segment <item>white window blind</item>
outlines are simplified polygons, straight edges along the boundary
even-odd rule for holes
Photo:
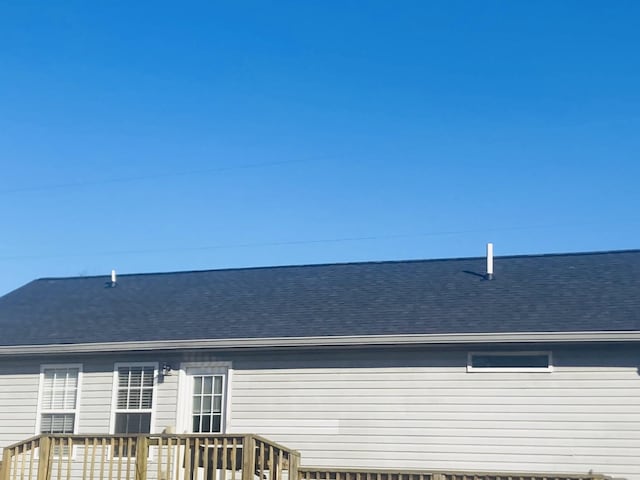
[[[131,366],[129,367],[118,367],[118,382],[117,409],[122,410],[132,410],[151,409],[153,401],[154,366]]]
[[[67,433],[72,434],[74,430],[75,414],[42,414],[41,421],[41,425],[40,429],[42,433]]]

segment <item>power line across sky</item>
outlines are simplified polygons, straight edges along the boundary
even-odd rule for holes
[[[60,258],[147,255],[214,250],[257,249],[268,247],[305,246],[328,244],[359,243],[387,240],[413,239],[427,237],[454,236],[474,234],[484,234],[489,235],[501,232],[536,230],[549,231],[555,231],[562,229],[581,227],[610,226],[609,222],[568,222],[559,224],[510,226],[474,229],[391,234],[309,239],[295,239],[275,241],[236,243],[194,246],[179,246],[171,247],[127,249],[104,251],[67,252],[47,253],[28,255],[14,255],[0,256],[0,261],[36,259],[51,259]],[[629,223],[636,224],[640,221],[637,217],[636,219],[629,219]]]
[[[6,195],[23,193],[42,192],[57,190],[68,190],[72,189],[103,185],[123,183],[130,183],[151,180],[204,175],[208,175],[233,171],[265,168],[296,164],[302,164],[317,160],[309,158],[310,159],[297,159],[263,162],[250,163],[217,167],[189,170],[179,170],[168,172],[156,173],[152,173],[141,175],[105,178],[44,184],[40,185],[28,185],[16,187],[12,187],[0,189],[0,195]]]

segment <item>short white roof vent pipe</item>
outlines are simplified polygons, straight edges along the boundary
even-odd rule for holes
[[[116,285],[116,270],[112,270],[111,273],[111,287],[115,287]]]
[[[486,259],[487,263],[485,279],[488,280],[493,280],[494,276],[493,261],[493,243],[487,243],[486,250]]]

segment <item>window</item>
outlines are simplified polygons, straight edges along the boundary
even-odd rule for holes
[[[478,371],[489,372],[548,372],[552,371],[551,352],[473,352],[468,355],[467,371],[472,372]]]
[[[117,366],[117,377],[115,417],[114,434],[150,433],[153,406],[155,365],[129,365],[127,366]]]
[[[197,433],[221,433],[222,429],[223,375],[193,375],[193,382],[194,385],[192,399],[192,432]]]
[[[131,364],[125,365],[117,364],[115,369],[114,390],[114,418],[112,424],[112,430],[114,434],[127,434],[150,433],[152,423],[153,413],[155,378],[158,367],[154,364]],[[128,455],[128,452],[116,452],[117,456]]]
[[[42,365],[41,370],[39,412],[37,433],[50,434],[73,434],[77,432],[78,398],[81,370],[81,365]]]

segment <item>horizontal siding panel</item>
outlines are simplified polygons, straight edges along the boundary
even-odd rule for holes
[[[635,414],[623,413],[581,413],[529,412],[502,412],[498,421],[495,413],[477,412],[435,412],[421,412],[420,422],[448,421],[455,422],[475,422],[479,423],[490,422],[501,425],[505,423],[522,422],[559,422],[602,423],[613,424],[621,422],[640,426],[640,413]],[[401,414],[391,414],[369,413],[362,411],[357,413],[338,415],[337,414],[321,416],[306,415],[301,413],[284,412],[274,420],[264,415],[249,416],[244,419],[253,422],[257,425],[263,422],[279,423],[285,421],[294,421],[299,425],[320,425],[324,422],[331,421],[336,421],[345,426],[354,424],[363,425],[369,425],[379,427],[392,424],[399,426],[416,426],[416,416],[409,413]]]
[[[238,382],[236,387],[239,394],[244,390],[250,391],[257,388],[263,390],[278,389],[286,385],[290,390],[304,392],[330,389],[363,390],[374,391],[384,389],[392,389],[396,391],[413,390],[419,385],[420,391],[425,393],[435,390],[461,390],[480,389],[485,390],[494,389],[504,390],[541,389],[568,390],[585,389],[589,390],[610,389],[631,389],[640,391],[640,386],[631,384],[627,379],[614,379],[596,381],[589,379],[563,381],[549,378],[545,379],[536,378],[513,380],[502,380],[493,375],[490,380],[463,377],[450,379],[445,381],[428,379],[399,381],[381,378],[376,381],[363,381],[338,379],[317,381],[304,380],[290,381],[268,381],[244,383]]]
[[[547,459],[515,460],[488,461],[487,459],[473,460],[462,458],[455,458],[451,459],[443,458],[429,463],[436,466],[440,470],[497,472],[534,472],[576,474],[586,475],[590,471],[597,473],[606,472],[610,475],[633,480],[640,476],[640,469],[634,464],[603,464],[591,462],[584,464],[566,464],[562,462],[551,462]],[[373,461],[383,469],[392,469],[425,470],[425,460],[404,460],[400,462],[396,459],[379,459],[363,458],[340,459],[329,457],[310,457],[307,464],[319,467],[323,466],[329,468],[336,466],[344,468],[357,468],[368,469]]]
[[[577,456],[573,457],[525,455],[497,457],[501,460],[492,460],[487,455],[468,455],[460,456],[453,454],[446,455],[439,453],[425,454],[417,458],[413,457],[388,455],[383,457],[376,455],[357,457],[345,457],[338,453],[319,456],[308,455],[310,465],[324,465],[328,467],[336,465],[346,468],[355,467],[366,468],[373,461],[382,468],[398,469],[397,465],[402,465],[402,469],[429,470],[455,470],[502,472],[528,472],[551,473],[557,472],[586,474],[590,471],[598,473],[611,475],[629,480],[637,478],[634,474],[640,473],[640,469],[630,458]],[[437,465],[437,468],[425,468],[424,464]]]
[[[490,404],[425,404],[415,403],[409,404],[395,403],[393,404],[376,404],[368,405],[365,411],[361,405],[329,404],[315,404],[309,405],[304,408],[297,406],[289,408],[279,404],[266,404],[259,411],[244,404],[234,406],[235,413],[244,418],[263,418],[272,413],[276,413],[280,419],[317,418],[378,418],[382,416],[387,419],[415,418],[415,415],[446,414],[492,415],[496,413],[519,415],[535,414],[554,415],[583,415],[602,414],[603,408],[599,405],[540,405],[522,404],[518,405]],[[606,409],[606,415],[617,416],[622,415],[640,415],[640,405],[619,405],[608,405]]]
[[[423,379],[427,376],[436,380],[447,381],[457,377],[494,380],[499,376],[501,380],[510,381],[519,381],[531,379],[551,378],[555,380],[603,380],[628,379],[630,374],[636,373],[635,369],[629,367],[581,369],[573,367],[565,370],[556,369],[552,372],[467,372],[466,366],[453,368],[423,367],[409,367],[364,369],[335,369],[336,373],[332,374],[333,369],[322,369],[244,370],[234,370],[234,375],[248,382],[254,382],[269,381],[284,382],[295,380],[321,381],[328,376],[334,376],[336,380],[357,381],[374,381],[383,378],[396,381],[408,380],[413,381]]]
[[[522,436],[497,437],[481,436],[470,437],[466,439],[459,436],[448,436],[436,434],[432,436],[420,436],[408,437],[404,435],[350,439],[344,436],[330,436],[309,438],[302,436],[280,436],[280,441],[285,444],[292,444],[310,451],[319,448],[325,449],[329,446],[336,449],[349,450],[372,450],[396,448],[404,450],[421,450],[432,445],[477,447],[478,445],[498,447],[506,446],[518,448],[529,446],[584,448],[593,448],[594,440],[598,440],[598,446],[604,449],[611,448],[625,448],[640,449],[640,438],[601,438],[596,435],[586,438],[546,437],[536,437],[523,432]]]
[[[555,445],[507,444],[498,445],[486,444],[442,443],[420,444],[415,443],[393,444],[371,443],[367,444],[338,442],[331,444],[314,446],[302,444],[296,445],[305,447],[308,454],[313,455],[330,450],[335,453],[339,452],[347,458],[352,456],[359,457],[363,455],[384,458],[388,455],[397,454],[401,459],[404,455],[410,458],[419,458],[423,455],[442,454],[464,455],[467,459],[471,455],[490,455],[494,456],[523,455],[576,457],[577,456],[631,458],[638,452],[637,447],[616,445],[612,447],[596,446],[586,446],[582,447],[574,446],[567,448],[565,453]]]
[[[6,388],[7,390],[3,391],[0,400],[1,403],[9,403],[13,404],[30,403],[36,404],[37,402],[38,384],[36,383],[32,384],[29,389],[18,391],[14,390],[9,384],[5,384],[4,382],[0,382],[0,388]],[[26,397],[25,392],[29,394],[34,394],[36,397]]]
[[[16,443],[21,440],[34,436],[35,422],[29,424],[25,423],[19,426],[9,426],[3,427],[0,433],[0,438],[6,438],[8,443]],[[15,438],[20,438],[20,440],[15,440]]]
[[[113,381],[110,377],[109,379],[105,379],[103,384],[90,383],[85,381],[84,380],[81,387],[82,389],[82,396],[92,398],[103,398],[105,394],[110,395],[112,390],[111,386]],[[107,388],[107,384],[110,386]]]
[[[83,415],[94,414],[98,414],[103,415],[109,411],[111,406],[111,401],[107,404],[87,403],[86,398],[82,398],[83,401],[80,406],[80,409]]]
[[[518,452],[483,452],[481,448],[476,452],[457,452],[433,449],[420,452],[406,451],[364,451],[354,452],[335,450],[328,452],[310,452],[308,456],[316,458],[390,460],[403,461],[413,461],[423,459],[429,461],[461,461],[486,462],[489,457],[503,459],[507,462],[540,463],[551,465],[563,464],[572,470],[576,468],[582,469],[593,464],[610,466],[633,465],[633,456],[608,454],[598,455],[563,454],[556,452],[542,454],[525,449]]]
[[[359,398],[366,402],[367,398],[375,402],[381,397],[402,398],[425,397],[429,398],[464,396],[482,399],[487,398],[522,397],[526,398],[539,397],[579,397],[587,395],[593,397],[610,397],[614,394],[608,388],[572,389],[528,388],[496,389],[470,389],[466,388],[452,389],[431,389],[417,387],[413,389],[393,390],[379,389],[368,395],[358,390],[336,388],[335,390],[323,389],[315,390],[311,389],[303,390],[295,389],[288,391],[271,388],[260,392],[265,396],[277,398],[279,402],[295,404],[302,401],[317,402],[324,402],[336,397],[343,398],[345,403],[350,403]],[[625,397],[635,397],[640,394],[640,388],[620,388],[616,394]],[[260,400],[249,394],[244,397],[243,402],[248,403]],[[238,401],[242,399],[239,392],[234,389],[234,396],[238,394]]]
[[[34,375],[34,379],[31,380],[31,383],[26,383],[26,382],[19,387],[14,388],[13,384],[9,382],[4,382],[0,383],[0,388],[4,389],[11,390],[12,397],[10,398],[16,399],[20,398],[23,399],[27,399],[29,395],[37,395],[38,389],[39,376]]]
[[[464,428],[447,428],[424,430],[420,430],[412,435],[407,433],[402,429],[398,429],[395,434],[386,432],[383,436],[377,435],[366,435],[348,437],[340,434],[318,434],[310,436],[303,431],[293,433],[279,434],[277,438],[285,445],[304,443],[328,444],[346,440],[369,443],[384,443],[396,438],[400,441],[409,439],[413,442],[420,442],[425,438],[432,438],[436,439],[450,437],[457,438],[459,442],[477,444],[487,437],[498,439],[504,438],[514,442],[523,439],[558,441],[567,446],[574,442],[586,441],[590,444],[601,444],[598,442],[610,439],[623,442],[638,440],[640,437],[636,431],[615,431],[587,430],[568,432],[564,430],[504,430],[500,429],[488,431],[481,429],[469,429]],[[246,428],[244,430],[234,429],[235,433],[250,433]]]
[[[10,402],[3,402],[0,406],[0,418],[13,418],[17,416],[26,417],[33,417],[37,409],[37,403],[26,402],[22,404],[18,403]],[[0,430],[1,428],[1,422],[0,424]]]
[[[479,394],[467,397],[461,396],[437,396],[409,398],[405,397],[394,400],[394,396],[387,396],[383,398],[379,398],[374,395],[368,396],[348,397],[332,396],[330,405],[350,407],[363,404],[369,407],[392,405],[501,405],[509,406],[524,405],[558,405],[562,406],[581,405],[593,405],[597,406],[614,405],[628,405],[637,395],[622,395],[599,397],[587,396],[583,393],[575,396],[563,396],[537,397],[533,403],[528,396],[508,397],[484,396]],[[233,396],[233,405],[237,408],[255,409],[255,405],[262,404],[260,409],[280,408],[282,396],[274,397],[263,396],[261,391],[259,397],[256,397],[257,390],[252,394],[237,395],[234,389]],[[287,408],[295,408],[299,405],[304,409],[317,405],[321,407],[329,404],[326,398],[321,401],[315,401],[314,397],[302,397],[296,402],[291,402]],[[631,403],[632,408],[638,403]],[[273,400],[274,403],[270,403],[266,400]]]
[[[419,420],[391,424],[385,420],[360,422],[355,420],[348,424],[344,421],[338,422],[328,420],[324,422],[299,421],[289,427],[285,422],[277,422],[271,421],[257,422],[234,419],[234,427],[244,427],[245,432],[249,426],[262,431],[276,432],[295,431],[306,429],[311,435],[315,429],[323,431],[328,430],[338,430],[341,435],[375,435],[378,431],[381,436],[389,433],[396,434],[403,431],[410,435],[418,435],[426,429],[451,427],[456,425],[461,428],[491,430],[497,429],[508,430],[528,430],[532,431],[557,430],[571,431],[576,430],[600,430],[605,431],[613,429],[620,431],[633,431],[640,432],[640,422],[548,422],[532,422],[518,421],[502,422],[498,420],[486,421],[478,421],[471,424],[467,421],[458,421],[436,420],[431,421]]]

